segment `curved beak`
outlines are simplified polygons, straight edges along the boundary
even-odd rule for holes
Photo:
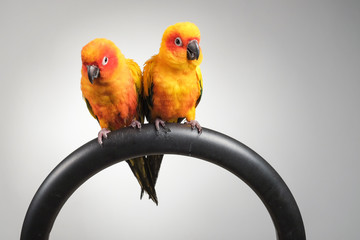
[[[195,40],[192,40],[188,43],[187,48],[187,59],[190,60],[196,60],[194,59],[198,60],[200,54],[200,50],[199,46],[198,41],[194,39]]]
[[[100,74],[99,69],[97,66],[93,65],[87,65],[88,78],[91,84],[93,84],[94,79],[98,78]]]

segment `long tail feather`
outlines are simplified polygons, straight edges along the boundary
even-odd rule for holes
[[[152,171],[148,162],[145,156],[133,159],[126,160],[129,165],[134,175],[137,179],[141,187],[141,193],[140,198],[142,198],[144,191],[144,190],[148,193],[150,198],[154,201],[156,205],[158,205],[158,201],[155,189],[154,179],[153,178]]]
[[[151,177],[153,181],[153,185],[155,186],[157,181],[158,176],[161,165],[162,160],[164,155],[149,155],[151,156],[147,156],[147,160],[149,164]]]

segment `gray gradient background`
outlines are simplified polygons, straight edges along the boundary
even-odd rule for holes
[[[285,180],[298,202],[305,223],[308,239],[359,239],[360,207],[359,181],[360,125],[360,1],[219,1],[215,3],[195,1],[160,2],[138,1],[87,1],[2,1],[0,12],[1,23],[0,106],[1,111],[0,224],[1,239],[18,239],[25,213],[35,192],[48,173],[65,157],[80,146],[96,137],[99,127],[87,110],[80,91],[81,48],[95,37],[105,37],[114,41],[126,56],[132,58],[141,65],[159,49],[161,37],[166,27],[180,21],[191,21],[197,24],[202,34],[204,94],[197,111],[197,118],[203,126],[225,133],[248,145],[266,159]],[[128,166],[124,163],[113,166],[96,175],[79,188],[64,206],[53,227],[50,239],[275,239],[275,232],[269,215],[261,202],[248,186],[227,171],[204,161],[170,155],[165,157],[157,186],[159,206],[146,199],[139,200],[140,189]]]

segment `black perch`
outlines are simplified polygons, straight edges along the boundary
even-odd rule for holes
[[[112,165],[127,159],[145,155],[160,154],[178,154],[206,160],[224,168],[236,175],[252,188],[265,205],[273,221],[276,231],[278,240],[306,240],[303,221],[295,199],[287,186],[279,175],[262,157],[240,142],[218,132],[204,128],[201,134],[185,125],[167,123],[171,132],[166,132],[161,129],[158,133],[152,124],[144,125],[141,130],[129,128],[111,132],[101,147],[98,143],[96,138],[76,150],[63,160],[47,177],[37,191],[27,211],[22,227],[21,240],[48,240],[55,220],[63,205],[76,189],[88,179],[100,171]]]

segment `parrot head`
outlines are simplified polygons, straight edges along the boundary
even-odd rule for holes
[[[98,38],[93,40],[83,47],[81,52],[82,64],[82,72],[83,76],[87,76],[91,84],[93,84],[95,80],[100,81],[105,81],[111,78],[112,75],[116,70],[122,63],[121,61],[125,61],[123,56],[119,48],[111,41],[104,38]]]
[[[203,57],[202,52],[200,46],[200,32],[198,28],[195,24],[188,22],[181,22],[170,26],[166,29],[163,35],[161,45],[159,52],[159,57],[165,60],[165,62],[174,67],[182,69],[188,68],[193,69],[201,63]]]

